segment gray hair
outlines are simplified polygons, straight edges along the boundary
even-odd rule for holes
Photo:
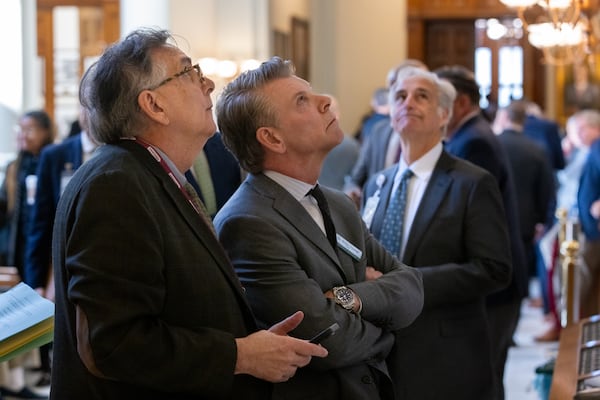
[[[246,71],[225,87],[218,100],[216,106],[217,123],[225,144],[233,153],[242,167],[251,173],[262,172],[264,159],[264,149],[256,138],[256,133],[259,128],[266,126],[278,126],[278,119],[271,100],[262,93],[260,89],[273,80],[293,76],[295,71],[293,64],[288,60],[283,60],[278,57],[274,57],[260,65],[257,69]]]
[[[438,102],[438,114],[441,116],[445,111],[448,115],[447,119],[450,121],[453,111],[453,106],[457,91],[452,84],[446,80],[439,77],[434,73],[417,67],[408,66],[400,70],[393,85],[390,90],[390,96],[389,98],[390,104],[394,104],[395,95],[398,87],[404,80],[415,77],[424,79],[430,82],[437,88]]]
[[[80,86],[79,99],[89,122],[89,132],[98,143],[109,143],[118,141],[121,137],[133,137],[137,135],[139,130],[146,122],[145,117],[139,107],[137,99],[141,91],[153,86],[165,74],[166,66],[152,59],[153,50],[170,45],[166,42],[173,37],[168,31],[142,28],[130,33],[125,39],[110,46],[103,54],[98,61],[89,68],[84,75]]]
[[[590,109],[585,109],[577,112],[570,117],[569,121],[573,120],[574,121],[579,121],[582,125],[590,127],[600,128],[600,112],[596,110]]]

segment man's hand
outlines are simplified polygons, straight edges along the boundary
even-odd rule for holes
[[[366,281],[375,280],[382,276],[384,274],[372,267],[368,266],[366,268],[365,275],[365,279]]]
[[[304,318],[304,314],[300,311],[274,325],[268,330],[262,330],[246,337],[236,339],[238,353],[235,371],[236,374],[246,374],[275,383],[288,381],[294,375],[297,369],[308,364],[313,356],[320,357],[325,357],[328,353],[326,349],[316,344],[312,344],[307,341],[287,336],[288,332],[296,328]]]

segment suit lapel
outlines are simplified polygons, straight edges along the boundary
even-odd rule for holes
[[[301,204],[288,192],[278,184],[263,174],[257,175],[249,175],[247,179],[250,185],[254,187],[263,195],[273,199],[273,209],[284,219],[324,253],[340,268],[340,263],[336,253],[327,240],[323,232]],[[331,210],[333,223],[336,227],[337,214],[334,210]]]
[[[435,167],[427,187],[418,208],[409,233],[403,257],[404,262],[409,263],[413,256],[423,235],[428,228],[431,221],[435,216],[440,205],[444,199],[446,193],[452,182],[452,178],[448,172],[453,163],[451,159],[446,152],[443,152]]]
[[[152,157],[145,149],[134,142],[129,143],[127,142],[123,144],[128,146],[141,157],[141,161],[146,165],[148,169],[160,182],[165,192],[197,238],[204,244],[206,249],[212,256],[221,270],[242,297],[244,302],[246,301],[242,291],[243,289],[237,276],[223,248],[211,229],[197,213],[185,197],[177,186],[165,172],[163,168]]]

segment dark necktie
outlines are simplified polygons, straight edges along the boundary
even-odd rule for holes
[[[322,215],[325,229],[328,240],[335,251],[337,241],[335,228],[332,220],[327,201],[318,184],[307,193],[312,196],[316,200]]]
[[[196,191],[190,183],[186,182],[184,185],[184,187],[191,199],[200,216],[209,227],[216,236],[216,232],[214,226],[210,217],[204,205],[200,199]]]
[[[389,252],[399,257],[402,242],[404,215],[407,199],[407,191],[408,183],[413,174],[412,170],[408,169],[402,175],[399,186],[394,194],[386,211],[380,235],[380,242]]]

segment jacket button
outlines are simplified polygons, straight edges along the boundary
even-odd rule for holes
[[[373,378],[369,375],[364,375],[361,379],[362,383],[367,384],[372,384],[373,382]]]

